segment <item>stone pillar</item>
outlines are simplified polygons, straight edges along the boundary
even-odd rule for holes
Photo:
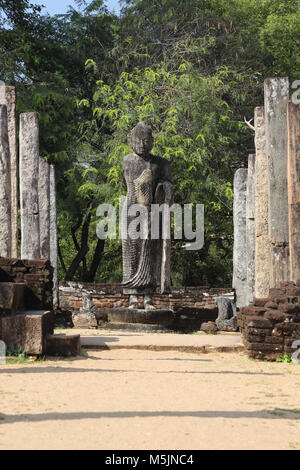
[[[296,281],[300,279],[300,106],[289,102],[287,109],[288,135],[288,192],[289,214],[289,231],[290,253],[290,276],[291,280]]]
[[[21,259],[40,259],[40,240],[39,217],[38,192],[39,158],[39,130],[38,117],[37,113],[25,113],[20,116],[20,189],[21,217]]]
[[[40,241],[40,253],[42,258],[50,259],[50,166],[44,158],[40,157],[39,160],[39,181],[38,186],[39,208]]]
[[[56,193],[56,187],[55,166],[51,164],[50,169],[50,261],[52,266],[54,270],[53,277],[53,299],[54,309],[58,308],[59,304],[58,285],[58,241],[57,218]]]
[[[233,300],[226,297],[217,297],[216,302],[218,306],[218,317],[216,320],[216,324],[219,330],[224,331],[237,331],[237,317],[236,306]]]
[[[8,132],[7,109],[6,105],[0,105],[0,257],[10,257],[11,251],[11,212],[10,189],[11,182],[10,179],[10,158],[9,145]]]
[[[247,305],[247,265],[246,242],[246,204],[247,182],[248,169],[240,169],[235,173],[234,182],[234,205],[233,209],[234,225],[234,238],[233,261],[233,287],[236,291],[236,300],[237,307],[243,307]]]
[[[10,256],[14,258],[18,258],[18,165],[17,156],[16,133],[16,100],[15,87],[9,86],[0,86],[0,104],[5,104],[7,107],[8,134],[10,154],[10,175],[11,183],[10,181],[11,219],[11,252]]]
[[[268,166],[269,194],[269,232],[271,248],[270,281],[270,287],[280,287],[280,282],[290,280],[289,270],[290,266],[289,257],[288,209],[287,170],[287,105],[289,97],[289,80],[286,78],[272,78],[265,80],[265,108]]]
[[[269,294],[270,282],[270,247],[268,221],[268,164],[266,144],[265,119],[264,107],[257,107],[255,110],[255,143],[256,151],[254,192],[255,194],[255,214],[254,212],[255,225],[255,298],[267,298]]]
[[[253,300],[254,296],[255,282],[255,225],[254,214],[255,194],[254,190],[255,166],[255,155],[249,155],[248,160],[247,194],[246,209],[246,232],[247,246],[246,245],[247,256],[247,304],[250,304]]]

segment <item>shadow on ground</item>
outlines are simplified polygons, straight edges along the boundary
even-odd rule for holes
[[[274,409],[270,410],[266,409],[265,410],[255,411],[173,411],[141,412],[137,411],[111,412],[91,412],[69,413],[46,413],[38,414],[10,415],[0,414],[0,424],[8,424],[24,422],[38,422],[47,421],[92,419],[113,418],[141,418],[164,417],[183,417],[206,418],[215,418],[238,419],[242,418],[277,419],[300,420],[300,410],[290,409]]]
[[[171,373],[176,374],[192,374],[215,375],[233,375],[268,376],[280,376],[285,375],[279,373],[257,372],[252,372],[246,371],[242,372],[236,371],[182,371],[175,370],[159,371],[148,370],[116,369],[102,369],[74,368],[58,366],[46,366],[42,367],[36,366],[37,367],[27,366],[29,367],[13,368],[8,368],[0,369],[0,373],[7,374],[30,374],[53,373],[134,373],[169,374]]]

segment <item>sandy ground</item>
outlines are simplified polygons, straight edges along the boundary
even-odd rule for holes
[[[107,449],[133,450],[150,449],[154,450],[223,449],[300,449],[300,366],[282,363],[268,363],[251,361],[242,353],[211,354],[122,350],[89,352],[87,357],[82,357],[71,360],[48,360],[42,363],[0,366],[0,449]]]

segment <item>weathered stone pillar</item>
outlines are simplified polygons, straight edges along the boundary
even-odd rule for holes
[[[255,211],[254,215],[255,223],[255,298],[267,298],[269,294],[270,282],[270,244],[269,239],[268,216],[268,164],[266,143],[265,116],[264,107],[257,107],[255,110],[255,144],[256,150],[255,173],[255,182],[254,186],[255,200]]]
[[[236,292],[237,307],[242,307],[247,305],[247,265],[246,242],[246,204],[247,182],[248,169],[240,169],[235,173],[234,182],[234,205],[233,209],[234,225],[234,238],[233,261],[233,288],[235,288]]]
[[[15,87],[9,86],[0,86],[0,104],[3,104],[7,106],[8,135],[10,154],[10,175],[11,183],[10,181],[11,219],[11,252],[10,256],[14,258],[18,258],[18,165],[17,156],[16,133],[16,100]]]
[[[266,141],[265,112],[265,107],[255,108],[255,146],[256,150],[255,173],[254,195],[255,203],[254,217],[255,223],[255,298],[267,298],[269,294],[270,284],[270,253],[269,222],[269,196],[267,142]]]
[[[38,117],[37,113],[25,113],[20,116],[20,190],[21,216],[21,259],[36,259],[40,258],[40,240],[39,217],[38,190],[39,160],[39,130]]]
[[[50,166],[44,158],[40,157],[39,160],[39,181],[38,186],[39,208],[39,215],[40,237],[40,253],[42,258],[50,259]]]
[[[0,257],[10,257],[11,251],[11,211],[10,188],[11,183],[10,180],[10,158],[9,145],[8,132],[7,111],[7,107],[4,105],[0,105]]]
[[[250,304],[253,300],[254,296],[255,280],[255,227],[254,214],[255,194],[254,190],[255,166],[255,155],[249,155],[248,160],[247,194],[246,209],[246,234],[247,244],[246,248],[247,252],[247,304]]]
[[[54,308],[58,308],[59,304],[58,279],[58,241],[57,218],[56,193],[56,187],[55,166],[51,164],[50,169],[50,261],[52,266],[54,270],[53,277],[53,300]]]
[[[269,197],[269,232],[271,247],[270,287],[280,287],[280,282],[290,280],[289,270],[290,266],[289,257],[288,209],[287,170],[287,105],[289,97],[289,80],[286,78],[273,78],[265,80],[265,109],[268,163]]]
[[[216,324],[219,330],[224,331],[237,331],[237,317],[236,306],[233,300],[226,297],[216,297],[216,302],[218,306],[218,317],[216,320]]]
[[[290,276],[291,280],[296,281],[300,279],[300,106],[289,102],[287,109],[288,135],[288,192],[289,214],[289,230],[290,252]]]

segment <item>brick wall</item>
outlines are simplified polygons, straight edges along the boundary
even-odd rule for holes
[[[53,275],[53,270],[49,261],[44,259],[28,260],[24,260],[5,258],[0,258],[0,282],[5,282],[24,283],[27,288],[25,291],[24,301],[26,309],[41,310],[53,310],[53,296],[52,291],[53,285],[52,281]]]
[[[300,339],[300,281],[296,283],[292,282],[282,282],[280,288],[274,288],[270,289],[268,298],[262,299],[254,299],[254,302],[250,306],[242,308],[238,314],[238,324],[241,330],[243,336],[243,340],[249,356],[253,358],[271,360],[275,360],[285,353],[291,354],[296,351],[291,347],[295,341]]]
[[[187,287],[173,287],[170,294],[154,294],[153,299],[155,307],[159,309],[172,309],[178,314],[177,316],[180,320],[180,315],[189,317],[194,326],[195,320],[199,319],[200,324],[205,321],[214,321],[217,317],[217,307],[215,299],[218,296],[225,296],[235,297],[231,288]],[[59,290],[60,304],[60,308],[66,312],[76,313],[82,306],[82,292],[88,292],[97,310],[98,320],[106,321],[108,309],[122,307],[128,307],[129,296],[123,294],[123,290],[121,284],[92,284],[76,282],[61,282]]]

